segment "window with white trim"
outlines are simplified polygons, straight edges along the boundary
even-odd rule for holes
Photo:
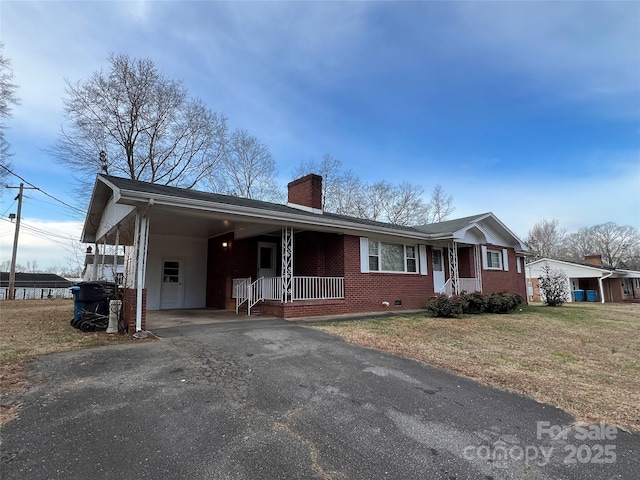
[[[382,242],[369,239],[368,243],[369,255],[369,271],[388,272],[400,272],[417,273],[417,267],[416,246]]]
[[[406,268],[406,272],[413,272],[413,273],[417,272],[416,249],[414,246],[405,246]]]
[[[501,270],[503,269],[502,258],[502,251],[496,250],[487,249],[486,255],[486,259],[487,269],[492,269]]]

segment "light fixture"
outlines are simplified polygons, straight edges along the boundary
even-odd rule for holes
[[[222,242],[222,246],[223,248],[227,248],[228,246],[228,242],[224,241],[226,242]]]

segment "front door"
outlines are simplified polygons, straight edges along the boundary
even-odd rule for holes
[[[276,261],[277,245],[272,243],[259,242],[258,247],[258,269],[257,276],[258,278],[263,277],[267,278],[276,276]]]
[[[183,266],[181,260],[173,259],[168,260],[163,260],[161,293],[160,302],[160,309],[178,309],[183,307]]]
[[[434,292],[439,292],[444,287],[445,281],[445,276],[443,264],[443,253],[442,248],[433,248],[432,251],[433,269],[432,267],[434,282]]]

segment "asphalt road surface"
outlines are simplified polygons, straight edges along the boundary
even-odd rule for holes
[[[1,479],[354,479],[636,479],[640,470],[640,436],[605,425],[573,426],[569,416],[555,408],[518,395],[486,387],[420,363],[352,345],[312,328],[276,320],[176,327],[156,331],[163,340],[142,344],[92,349],[44,356],[33,365],[30,390],[18,398],[21,403],[19,417],[2,428]]]

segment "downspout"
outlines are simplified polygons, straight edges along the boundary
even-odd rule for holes
[[[603,284],[603,280],[610,277],[613,273],[614,272],[611,272],[606,275],[598,278],[599,288],[601,299],[601,303],[605,303],[604,294]]]

